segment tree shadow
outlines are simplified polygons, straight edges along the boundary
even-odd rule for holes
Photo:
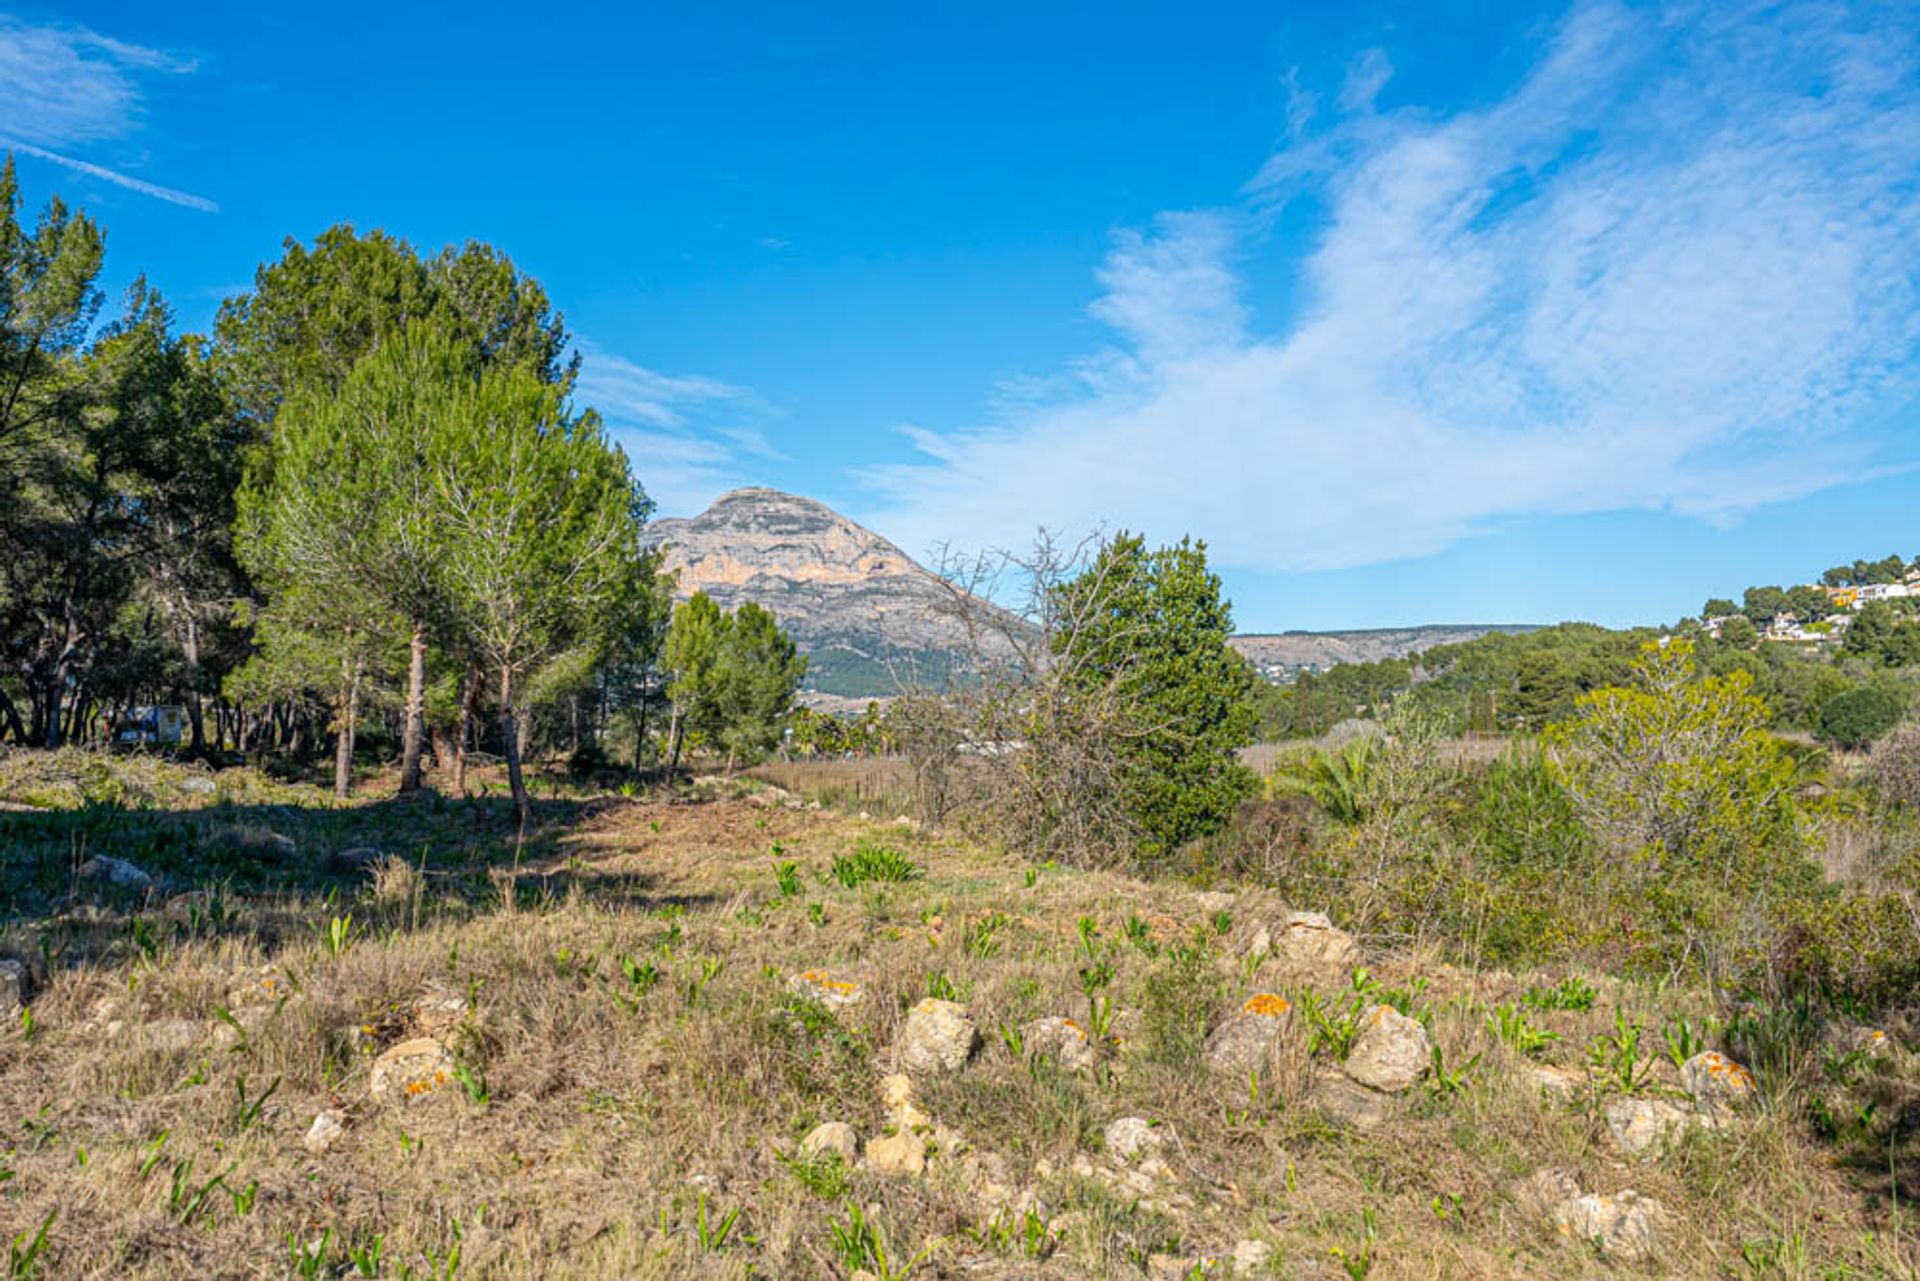
[[[292,940],[314,937],[316,906],[346,914],[361,902],[389,858],[405,865],[419,889],[422,908],[391,927],[405,932],[498,909],[505,868],[520,903],[525,893],[582,894],[595,903],[641,910],[706,903],[704,898],[664,893],[653,874],[605,869],[565,856],[564,841],[610,803],[605,798],[536,800],[524,827],[506,797],[449,798],[430,792],[351,804],[210,801],[182,809],[95,799],[67,809],[0,808],[0,951],[26,960],[44,982],[46,969],[157,952],[170,939],[247,938],[271,953]]]

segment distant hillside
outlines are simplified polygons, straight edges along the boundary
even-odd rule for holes
[[[1268,680],[1289,681],[1303,671],[1323,671],[1341,663],[1367,663],[1408,656],[1439,645],[1464,642],[1495,632],[1515,634],[1536,630],[1535,625],[1515,624],[1484,625],[1431,625],[1414,627],[1322,632],[1292,631],[1276,634],[1247,634],[1234,637],[1232,643]]]
[[[697,517],[660,519],[647,526],[649,544],[666,546],[666,566],[677,573],[679,599],[701,589],[729,610],[749,599],[773,611],[809,657],[808,702],[837,710],[897,692],[896,672],[938,679],[964,662],[962,636],[938,605],[944,591],[938,578],[890,542],[814,500],[765,487],[730,491]],[[1303,671],[1403,656],[1443,643],[1469,640],[1493,631],[1527,631],[1525,626],[1432,626],[1391,629],[1239,636],[1232,642],[1268,679],[1287,682]]]
[[[726,609],[750,600],[773,611],[811,660],[806,690],[822,705],[889,695],[897,691],[895,673],[909,667],[937,678],[961,661],[962,636],[937,605],[944,592],[939,579],[891,543],[814,500],[764,487],[728,492],[697,518],[656,520],[647,529],[651,544],[665,544],[667,568],[677,571],[680,599],[702,589]]]

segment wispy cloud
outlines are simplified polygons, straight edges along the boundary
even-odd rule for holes
[[[1914,4],[1579,6],[1549,34],[1531,71],[1493,104],[1451,114],[1377,110],[1392,71],[1386,52],[1363,53],[1347,72],[1330,120],[1311,91],[1295,90],[1290,139],[1230,208],[1164,215],[1149,231],[1122,233],[1098,278],[1105,291],[1091,309],[1117,340],[1067,371],[1069,393],[1005,402],[998,420],[972,431],[912,434],[927,460],[865,471],[886,500],[879,525],[910,547],[957,539],[1018,543],[1039,523],[1071,528],[1121,524],[1160,536],[1203,535],[1226,565],[1279,570],[1330,568],[1422,555],[1513,517],[1642,508],[1727,522],[1758,506],[1863,477],[1889,460],[1884,417],[1915,393],[1920,245],[1920,94],[1917,90]],[[1242,273],[1255,255],[1284,255],[1301,302],[1286,331],[1260,333]],[[1306,243],[1275,215],[1305,197],[1326,215]]]
[[[70,154],[77,148],[124,139],[140,127],[144,115],[143,76],[191,74],[197,65],[164,52],[116,40],[80,27],[31,25],[0,15],[0,145],[167,202],[211,212],[219,206],[203,197],[167,187]]]
[[[748,389],[700,375],[671,375],[649,369],[584,339],[576,341],[583,360],[575,400],[598,410],[629,455],[637,477],[662,510],[670,514],[698,512],[720,493],[748,482],[744,464],[750,458],[778,460],[784,457],[771,443],[760,424],[772,411]]]

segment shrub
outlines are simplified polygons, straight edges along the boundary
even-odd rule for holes
[[[835,858],[832,868],[834,879],[845,888],[852,889],[870,882],[906,882],[921,878],[922,870],[897,849],[871,842],[862,842],[851,854]]]
[[[1873,787],[1883,800],[1891,804],[1909,807],[1920,807],[1920,725],[1901,728],[1875,744],[1869,766],[1868,775]]]
[[[1882,738],[1898,724],[1903,710],[1898,696],[1891,691],[1868,685],[1845,691],[1832,697],[1821,710],[1818,729],[1819,738],[1850,750],[1859,750]]]

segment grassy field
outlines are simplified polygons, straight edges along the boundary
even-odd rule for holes
[[[8,1274],[56,1277],[788,1277],[1491,1276],[1912,1277],[1919,1259],[1910,1150],[1846,1141],[1858,1111],[1912,1106],[1916,1066],[1904,1048],[1847,1050],[1853,1028],[1825,1028],[1826,1058],[1769,1061],[1766,1036],[1748,1033],[1759,1096],[1732,1120],[1628,1160],[1608,1132],[1609,1102],[1680,1097],[1677,1066],[1715,1013],[1704,992],[1623,983],[1603,974],[1510,975],[1365,947],[1363,970],[1252,953],[1255,934],[1299,908],[1255,887],[1223,893],[1028,863],[898,822],[782,803],[752,783],[706,785],[669,799],[542,784],[534,823],[521,833],[503,799],[372,799],[337,808],[324,793],[241,770],[207,773],[144,760],[18,753],[0,760],[7,954],[29,971],[30,1010],[0,1035],[0,1233],[12,1243]],[[1371,1119],[1327,1102],[1353,1014],[1373,1002],[1403,1006],[1427,1025],[1439,1059],[1405,1094],[1370,1096]],[[1606,1251],[1541,1219],[1517,1185],[1546,1168],[1608,1197],[1630,1188],[1664,1207],[1650,1252]],[[912,1112],[882,1102],[912,1009],[928,996],[963,1003],[980,1039],[964,1069],[914,1074]],[[1209,1070],[1204,1037],[1259,992],[1281,993],[1292,1008],[1270,1066],[1253,1076]],[[908,1136],[925,1170],[896,1175],[804,1150],[803,1139],[828,1121],[846,1122],[864,1145]],[[374,1096],[375,1063],[394,1046],[423,1039],[444,1058],[411,1088]],[[1027,1045],[1033,1021],[1054,1015],[1089,1031],[1082,1070]],[[1150,1121],[1153,1156],[1122,1154],[1115,1120]],[[102,856],[135,863],[154,884],[114,885]],[[307,1144],[323,1112],[343,1127],[323,1152]]]

